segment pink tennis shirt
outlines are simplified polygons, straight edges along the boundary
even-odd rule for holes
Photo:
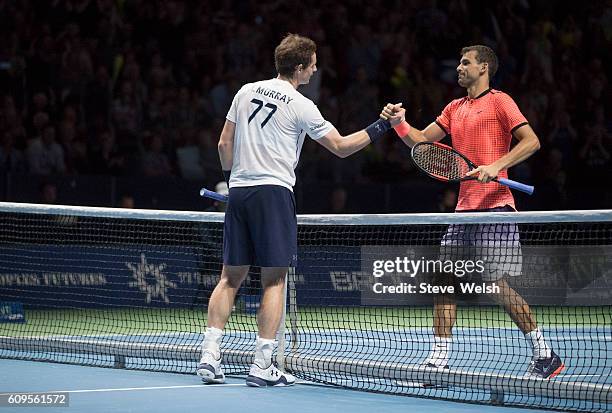
[[[478,166],[491,164],[509,152],[513,132],[520,127],[528,123],[526,119],[512,98],[505,93],[493,89],[489,89],[474,99],[466,97],[451,101],[437,118],[436,122],[445,132],[451,136],[452,146]],[[474,180],[461,181],[456,211],[487,209],[508,205],[516,209],[513,196],[509,188],[496,182],[491,182],[484,184]],[[499,172],[498,178],[508,178],[507,169]]]

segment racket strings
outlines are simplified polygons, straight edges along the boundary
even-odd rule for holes
[[[413,158],[416,164],[426,172],[434,176],[450,180],[458,180],[464,178],[467,172],[471,169],[467,163],[462,157],[447,149],[436,145],[419,145],[413,153]]]

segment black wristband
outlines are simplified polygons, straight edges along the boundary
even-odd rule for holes
[[[229,183],[231,174],[231,170],[223,170],[223,173],[224,177],[229,189]]]
[[[372,143],[378,140],[382,136],[389,130],[392,128],[390,122],[387,120],[382,119],[378,119],[378,120],[369,125],[365,130],[369,137]]]

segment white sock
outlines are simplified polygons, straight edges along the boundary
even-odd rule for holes
[[[438,367],[444,367],[448,365],[449,357],[450,352],[452,348],[452,337],[442,337],[434,336],[434,342],[429,356],[424,363],[430,363]]]
[[[525,334],[525,338],[532,344],[533,352],[533,358],[536,359],[548,358],[551,357],[551,349],[546,342],[541,331],[538,327],[537,329]]]
[[[220,359],[220,346],[223,334],[223,330],[213,327],[207,327],[202,345],[202,351],[205,350],[211,352],[215,359]]]
[[[268,368],[272,363],[271,359],[273,350],[275,345],[275,339],[265,339],[258,336],[256,343],[255,356],[254,363],[261,368],[264,369]]]

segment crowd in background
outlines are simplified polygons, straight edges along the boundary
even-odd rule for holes
[[[221,179],[216,143],[234,93],[244,83],[274,77],[273,49],[286,32],[304,34],[317,41],[318,71],[301,91],[317,103],[323,115],[344,134],[363,128],[376,119],[384,102],[403,102],[410,123],[421,128],[432,122],[449,100],[466,95],[455,80],[460,48],[472,44],[489,44],[497,53],[501,64],[492,86],[512,95],[542,141],[541,152],[512,171],[512,177],[548,188],[547,201],[556,209],[572,206],[571,188],[596,180],[612,171],[612,132],[609,114],[610,47],[612,39],[612,1],[568,3],[522,0],[500,2],[412,0],[271,1],[240,0],[219,2],[180,0],[0,0],[0,172],[48,175],[179,176],[189,180]],[[297,178],[304,183],[333,183],[339,185],[400,182],[417,173],[411,163],[407,147],[391,135],[346,160],[339,160],[314,142],[305,143]]]

